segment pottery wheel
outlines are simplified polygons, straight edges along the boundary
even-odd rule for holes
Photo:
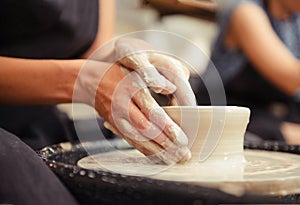
[[[202,185],[221,189],[222,191],[236,195],[240,195],[247,193],[270,195],[285,195],[289,194],[300,193],[300,155],[278,152],[251,150],[245,150],[244,153],[245,160],[241,162],[240,160],[233,161],[227,160],[206,163],[190,162],[183,164],[178,164],[170,166],[161,164],[157,164],[145,157],[140,152],[134,150],[124,150],[101,153],[85,157],[78,161],[78,166],[85,169],[100,170],[115,172],[121,174],[147,177],[161,180],[176,181]]]

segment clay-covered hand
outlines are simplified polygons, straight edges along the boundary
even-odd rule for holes
[[[170,118],[152,97],[146,84],[138,74],[139,73],[133,71],[128,73],[126,69],[117,65],[112,67],[105,75],[100,84],[98,94],[99,104],[111,104],[110,109],[106,109],[107,113],[103,113],[106,117],[105,127],[106,127],[122,137],[137,149],[148,156],[152,156],[153,159],[158,158],[164,162],[170,164],[185,161],[190,158],[190,152],[188,148],[188,141],[186,136],[176,123],[173,122]],[[102,97],[106,95],[106,99]],[[106,86],[109,85],[110,89]],[[99,111],[101,114],[102,110]]]
[[[133,71],[130,72],[118,64],[116,64],[110,67],[110,63],[106,65],[107,69],[104,73],[99,72],[99,68],[105,66],[105,64],[97,61],[90,61],[86,63],[85,68],[79,76],[80,85],[78,89],[83,91],[79,92],[84,99],[89,98],[85,102],[93,105],[98,112],[105,120],[105,126],[123,138],[137,149],[147,156],[152,156],[153,159],[159,159],[168,164],[171,164],[188,160],[190,157],[190,152],[188,148],[188,141],[186,136],[176,123],[175,124],[164,111],[156,102],[151,95],[147,85],[137,72]]]
[[[189,77],[189,71],[183,63],[174,57],[162,52],[155,50],[151,45],[146,42],[139,39],[123,38],[117,40],[115,44],[115,51],[117,58],[122,65],[129,69],[137,72],[144,81],[148,87],[152,90],[157,93],[166,94],[174,94],[169,96],[171,97],[170,105],[186,105],[195,106],[196,104],[195,96],[190,85],[188,81]]]

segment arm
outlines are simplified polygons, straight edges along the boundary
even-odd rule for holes
[[[0,72],[0,104],[19,105],[46,104],[67,103],[72,101],[73,86],[80,68],[83,63],[83,60],[33,60],[4,57],[0,57],[0,63],[1,67]]]
[[[73,86],[80,68],[83,64],[85,60],[34,60],[0,57],[0,63],[1,67],[0,72],[0,104],[12,104],[16,105],[33,104],[46,104],[67,103],[72,101]],[[114,33],[115,9],[114,0],[104,1],[99,0],[99,14],[98,31],[94,42],[87,52],[81,57],[87,58],[98,48],[110,39],[111,39]],[[109,60],[114,54],[114,46],[107,46],[107,49],[102,53],[101,60]],[[15,82],[12,86],[11,82]]]
[[[171,163],[189,159],[190,153],[187,147],[187,138],[180,128],[167,116],[155,101],[148,90],[146,85],[136,72],[131,72],[129,78],[125,77],[127,72],[124,73],[117,64],[111,67],[111,64],[90,60],[43,60],[21,59],[4,57],[0,57],[0,62],[1,66],[0,73],[0,104],[15,105],[24,105],[51,104],[77,102],[84,103],[94,107],[98,112],[110,125],[114,127],[118,134],[123,137],[140,151],[147,155],[158,154],[159,158],[166,162]],[[166,125],[163,127],[158,125]]]
[[[300,86],[300,63],[298,59],[294,57],[280,40],[274,31],[264,11],[256,5],[251,3],[246,3],[241,5],[233,12],[229,29],[228,28],[227,43],[231,41],[230,45],[242,49],[246,55],[264,77],[271,82],[277,87],[289,95],[294,95],[296,91]]]

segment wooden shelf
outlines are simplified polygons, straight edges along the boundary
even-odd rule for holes
[[[179,0],[177,1],[183,4],[198,8],[205,10],[212,11],[212,12],[216,12],[217,7],[216,3],[211,0]]]
[[[177,14],[182,14],[190,16],[193,16],[212,21],[215,21],[216,17],[216,5],[213,1],[209,0],[144,0],[145,4],[149,5],[155,9],[159,12],[161,16]]]

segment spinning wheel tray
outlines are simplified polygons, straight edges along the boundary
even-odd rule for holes
[[[291,204],[300,203],[300,194],[296,193],[290,194],[283,196],[254,194],[246,192],[239,196],[230,194],[222,191],[218,189],[196,184],[156,179],[140,176],[130,176],[102,170],[96,170],[84,169],[77,166],[77,162],[90,154],[107,153],[116,149],[127,150],[133,149],[122,140],[118,139],[107,141],[98,141],[79,143],[62,143],[46,147],[38,152],[39,155],[49,167],[62,181],[69,189],[81,204],[171,204],[228,204],[263,203],[282,203],[287,203]],[[274,142],[265,142],[260,144],[245,144],[245,149],[265,150],[279,152],[286,152],[296,154],[300,154],[300,146],[292,146]]]

